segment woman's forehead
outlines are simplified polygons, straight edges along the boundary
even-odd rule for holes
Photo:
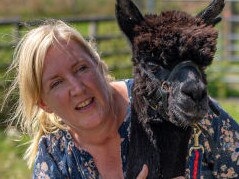
[[[75,41],[71,40],[67,42],[65,41],[58,43],[56,43],[49,48],[47,52],[45,57],[45,61],[44,63],[49,59],[53,58],[56,59],[62,58],[62,56],[65,58],[70,59],[68,58],[75,59],[79,59],[83,58],[83,59],[89,56],[91,56],[90,55],[87,50],[85,50],[80,43],[79,43]]]
[[[60,41],[55,41],[49,48],[47,53],[64,53],[68,51],[72,51],[77,50],[80,48],[82,49],[81,45],[80,43],[75,41],[76,40],[68,40],[70,41],[62,40],[58,40]]]

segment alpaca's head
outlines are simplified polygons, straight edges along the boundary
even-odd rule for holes
[[[215,0],[203,11],[194,17],[184,12],[172,11],[163,12],[159,15],[147,15],[143,16],[131,0],[117,0],[116,7],[116,16],[120,27],[128,38],[132,45],[133,55],[134,75],[136,82],[136,86],[135,92],[142,96],[135,96],[142,103],[142,98],[151,108],[147,108],[145,113],[152,116],[157,116],[158,111],[164,110],[165,114],[161,116],[168,116],[170,121],[178,125],[189,125],[203,118],[208,110],[208,106],[207,85],[205,71],[206,67],[211,64],[216,50],[217,31],[214,29],[214,25],[220,21],[219,14],[222,10],[224,6],[224,0]]]

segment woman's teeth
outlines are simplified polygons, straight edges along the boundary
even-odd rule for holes
[[[79,104],[76,108],[78,110],[83,108],[89,105],[93,100],[93,98],[92,98],[90,99],[89,99]]]

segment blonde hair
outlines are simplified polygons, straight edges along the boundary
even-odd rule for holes
[[[24,158],[28,160],[28,166],[32,167],[37,151],[39,141],[42,135],[52,133],[59,129],[64,129],[66,128],[59,118],[53,114],[50,114],[41,109],[38,105],[39,103],[42,86],[41,86],[43,66],[45,57],[48,50],[55,43],[59,44],[61,40],[65,41],[74,40],[80,44],[93,58],[99,69],[105,78],[107,85],[112,80],[108,72],[107,66],[105,64],[100,58],[98,54],[91,45],[91,44],[84,39],[78,31],[59,20],[50,20],[52,21],[47,21],[42,25],[28,32],[20,41],[15,49],[12,63],[8,71],[16,70],[16,75],[7,95],[6,100],[17,89],[19,93],[18,103],[16,105],[15,111],[10,120],[18,125],[23,132],[33,137],[30,145],[25,154]]]

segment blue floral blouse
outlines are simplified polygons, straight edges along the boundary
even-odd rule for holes
[[[67,178],[74,179],[92,179],[99,178],[99,173],[97,169],[92,156],[86,151],[82,149],[77,149],[69,132],[64,130],[59,130],[55,133],[43,136],[40,140],[38,151],[34,165],[33,178],[52,179],[63,179]],[[215,103],[215,107],[221,112],[220,116],[216,116],[211,110],[208,114],[202,121],[201,124],[208,133],[200,135],[200,143],[204,146],[205,150],[203,158],[202,171],[202,178],[210,179],[211,178],[239,178],[239,125]],[[127,115],[118,131],[121,137],[121,154],[123,171],[125,176],[126,171],[128,144],[129,146],[130,116],[130,103],[129,105]],[[131,98],[130,90],[134,80],[125,80],[126,84],[127,84],[129,97]],[[186,173],[186,179],[189,175],[189,171],[187,168]]]

